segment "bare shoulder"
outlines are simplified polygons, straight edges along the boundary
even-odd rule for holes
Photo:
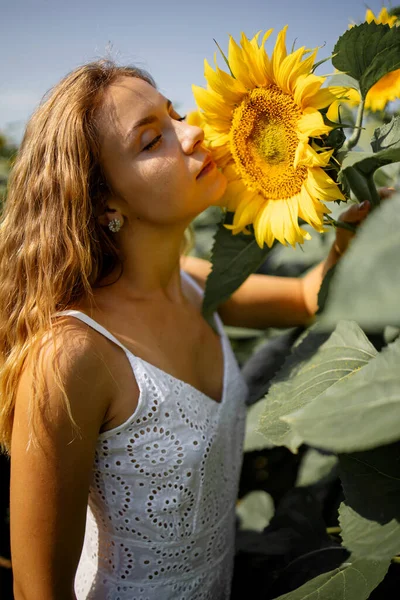
[[[54,330],[43,335],[36,345],[35,350],[28,357],[19,381],[16,400],[16,412],[25,405],[30,402],[32,388],[41,382],[42,393],[38,400],[39,404],[36,408],[52,422],[54,426],[60,425],[67,415],[62,409],[65,405],[65,396],[67,397],[71,412],[70,414],[79,426],[83,426],[87,423],[100,427],[112,395],[112,379],[107,367],[110,353],[110,345],[105,338],[85,324],[71,317],[63,317],[54,324]],[[25,406],[29,411],[32,407]]]

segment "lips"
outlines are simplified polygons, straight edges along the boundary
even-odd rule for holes
[[[200,177],[200,176],[204,174],[214,165],[214,161],[212,159],[210,155],[208,155],[205,159],[202,167],[198,174],[197,173],[196,179]]]

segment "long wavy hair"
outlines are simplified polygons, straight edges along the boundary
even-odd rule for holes
[[[83,297],[92,298],[94,286],[118,264],[118,251],[107,228],[99,224],[97,216],[105,210],[108,187],[100,166],[99,155],[98,115],[106,88],[121,76],[137,77],[144,80],[155,87],[154,80],[145,72],[135,67],[122,67],[109,60],[101,60],[77,68],[52,89],[29,121],[24,138],[10,175],[7,197],[0,224],[0,446],[3,451],[10,452],[16,390],[27,356],[39,357],[40,347],[38,343],[49,331],[55,340],[54,313],[72,307]],[[44,377],[35,378],[30,405],[29,418],[32,425],[40,396],[44,389]],[[55,369],[56,379],[63,393],[65,405],[72,423],[76,427],[62,382]]]

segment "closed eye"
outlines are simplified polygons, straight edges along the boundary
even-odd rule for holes
[[[143,151],[148,151],[152,149],[158,145],[162,138],[162,137],[161,133],[160,135],[156,136],[152,141],[143,148]],[[175,120],[182,122],[185,120],[187,115],[185,115],[181,117],[176,117]]]

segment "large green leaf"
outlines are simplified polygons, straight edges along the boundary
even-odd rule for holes
[[[340,476],[347,504],[365,518],[383,523],[387,523],[394,519],[400,522],[400,472],[399,468],[400,462],[400,441],[366,451],[339,455],[339,462]]]
[[[350,452],[368,449],[399,440],[400,436],[400,339],[385,348],[359,372],[353,372],[352,376],[327,389],[312,402],[308,403],[304,408],[284,417],[298,436],[310,444],[336,452]],[[344,357],[348,349],[344,348]]]
[[[343,545],[351,552],[351,556],[340,568],[321,575],[311,580],[296,590],[280,596],[275,600],[367,600],[372,592],[385,577],[392,558],[400,549],[400,525],[394,520],[383,526],[378,523],[364,518],[351,508],[342,503],[340,510],[340,523],[342,530]]]
[[[342,567],[321,575],[309,581],[296,590],[280,596],[274,600],[367,600],[371,593],[384,578],[388,568],[386,562],[363,558],[359,559],[350,557],[349,561],[345,563]]]
[[[283,418],[294,411],[305,407],[326,390],[340,381],[347,378],[363,366],[376,355],[376,351],[362,331],[355,323],[342,321],[328,340],[316,330],[311,330],[302,342],[295,348],[274,380],[269,392],[265,399],[261,401],[264,411],[260,418],[259,431],[272,443],[276,445],[284,445],[293,451],[297,450],[303,440],[302,434]]]
[[[270,250],[268,247],[260,248],[252,235],[239,234],[235,235],[221,223],[216,234],[212,254],[212,270],[207,279],[203,304],[203,314],[208,319],[221,303],[228,299],[231,295],[245,280],[251,274],[261,265]]]
[[[400,194],[395,197],[384,201],[381,206],[374,210],[360,227],[355,239],[346,253],[337,266],[331,282],[329,293],[320,321],[322,328],[333,329],[339,320],[346,318],[357,321],[366,331],[381,330],[388,325],[400,326],[400,270],[399,266],[400,246]]]
[[[388,566],[392,557],[400,552],[400,523],[394,518],[383,526],[378,522],[363,517],[350,507],[342,503],[339,510],[339,522],[342,530],[341,534],[344,546],[356,556],[359,558],[368,558],[381,561],[386,561]]]
[[[339,39],[335,46],[332,61],[334,67],[359,81],[361,94],[365,98],[370,88],[387,73],[400,68],[400,29],[396,27],[391,28],[387,25],[377,24],[373,22],[355,26],[344,33]]]

